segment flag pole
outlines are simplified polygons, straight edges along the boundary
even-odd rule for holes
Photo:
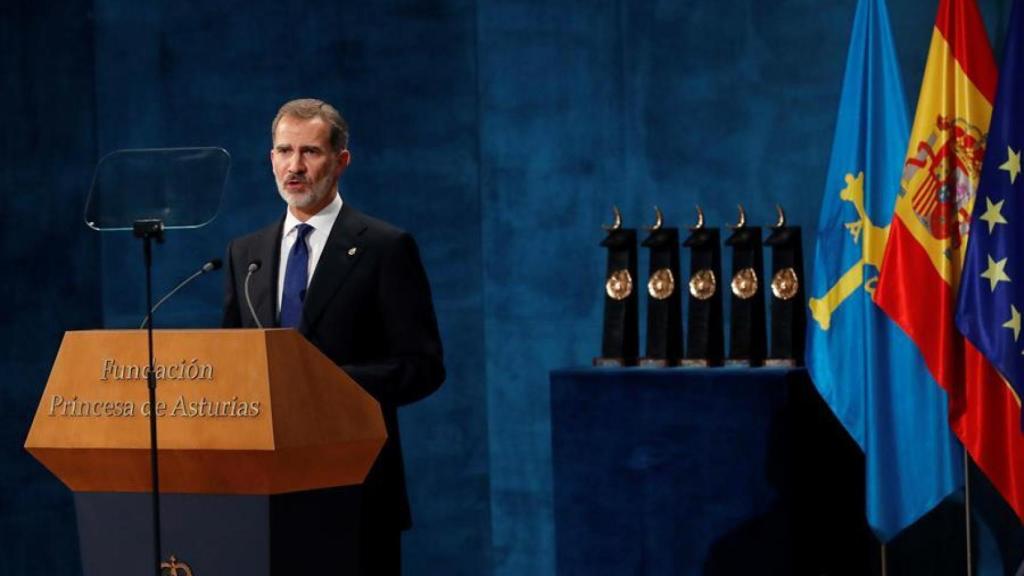
[[[970,457],[965,447],[963,447],[963,456],[965,491],[965,544],[967,568],[966,572],[967,576],[973,576],[971,542],[971,496],[969,467]]]
[[[886,545],[883,541],[880,545],[881,555],[880,554],[881,566],[881,576],[887,576],[887,568],[886,549]]]

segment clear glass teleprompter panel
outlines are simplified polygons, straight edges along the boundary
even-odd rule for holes
[[[213,147],[139,149],[115,151],[107,155],[98,163],[85,209],[85,223],[93,229],[105,231],[132,230],[134,221],[159,218],[167,229],[201,227],[213,220],[219,211],[230,164],[230,156],[225,149]]]

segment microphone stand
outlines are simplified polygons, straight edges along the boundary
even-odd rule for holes
[[[151,279],[152,259],[152,240],[162,243],[164,239],[164,225],[160,219],[136,220],[133,225],[134,236],[143,239],[143,245],[146,279],[147,336],[148,340],[148,374],[147,378],[149,399],[150,454],[151,454],[153,542],[155,561],[156,575],[161,576],[161,537],[159,471],[157,445],[156,384],[153,338],[152,305],[152,283]]]

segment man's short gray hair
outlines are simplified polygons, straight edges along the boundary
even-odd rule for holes
[[[303,119],[319,118],[330,126],[330,145],[335,153],[347,149],[349,136],[348,125],[338,110],[328,103],[322,100],[310,98],[304,98],[289,101],[282,105],[272,123],[272,141],[276,134],[276,129],[281,118],[288,116],[292,116]]]

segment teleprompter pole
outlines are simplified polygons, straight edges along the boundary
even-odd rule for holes
[[[148,374],[147,378],[149,405],[150,450],[151,456],[153,541],[155,574],[161,576],[161,564],[162,560],[161,541],[159,473],[157,443],[156,384],[153,337],[152,300],[152,239],[162,244],[164,227],[161,220],[139,220],[133,224],[133,235],[142,239],[143,243],[146,283],[147,336],[148,342]]]

